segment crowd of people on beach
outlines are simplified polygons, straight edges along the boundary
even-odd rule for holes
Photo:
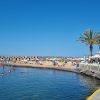
[[[47,67],[52,68],[63,68],[61,69],[66,68],[70,68],[79,67],[79,65],[80,61],[74,60],[76,61],[72,60],[58,59],[53,59],[55,58],[51,59],[47,59],[43,60],[44,59],[40,60],[42,59],[36,59],[32,61],[30,60],[31,61],[24,59],[26,60],[20,60],[12,61],[14,60],[6,61],[5,63],[5,60],[1,62],[0,60],[0,65],[1,75],[2,77],[5,73],[4,72],[5,66],[3,65],[12,66],[10,65],[15,66],[31,66],[38,67],[36,66],[42,67],[49,68]],[[7,71],[5,72],[7,73],[11,73],[11,67],[8,67]]]

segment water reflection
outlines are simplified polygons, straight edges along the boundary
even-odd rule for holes
[[[100,88],[100,83],[99,85],[100,81],[100,80],[97,79],[89,76],[83,75],[79,75],[80,81],[81,83],[87,87],[88,87],[88,88],[90,91],[89,95],[93,93],[93,92],[99,88]]]
[[[10,100],[10,98],[14,98],[11,100],[24,100],[21,98],[25,98],[23,99],[27,100],[27,98],[31,98],[29,100],[65,100],[85,100],[86,97],[93,91],[100,86],[96,84],[97,80],[93,78],[87,76],[74,73],[70,72],[53,70],[42,69],[34,68],[25,68],[9,66],[7,68],[5,65],[4,70],[1,66],[0,69],[0,73],[4,72],[4,74],[0,80],[0,89],[1,91],[0,96],[0,100]],[[3,81],[2,79],[3,77]],[[5,96],[6,94],[6,98]]]

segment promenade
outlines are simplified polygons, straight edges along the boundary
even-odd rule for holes
[[[89,96],[87,100],[100,100],[100,89],[96,90],[90,97]]]

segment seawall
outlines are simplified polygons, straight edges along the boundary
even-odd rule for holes
[[[98,64],[93,64],[81,63],[80,65],[79,63],[79,68],[78,69],[79,73],[82,73],[86,75],[94,77],[100,79],[100,65]]]

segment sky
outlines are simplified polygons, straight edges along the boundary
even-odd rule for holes
[[[94,30],[94,32],[99,32],[100,30],[100,0],[0,0],[0,55],[16,55],[43,56],[81,56],[88,55],[89,53],[89,46],[81,43],[76,40],[80,37],[80,33],[84,33],[87,29],[91,29],[90,28]],[[98,46],[94,46],[94,52],[95,54],[98,50]]]

